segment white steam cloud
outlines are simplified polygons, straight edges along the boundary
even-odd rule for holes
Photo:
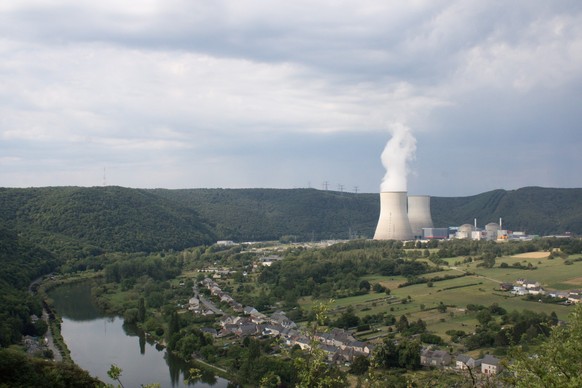
[[[408,162],[415,159],[416,145],[416,140],[410,132],[408,127],[400,123],[396,123],[390,126],[392,137],[386,145],[381,157],[382,163],[386,169],[386,174],[382,180],[381,189],[382,192],[402,191],[407,191]]]

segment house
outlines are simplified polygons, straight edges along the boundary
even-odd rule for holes
[[[500,372],[502,368],[501,363],[500,365],[500,360],[495,357],[491,355],[487,355],[482,359],[481,364],[481,371],[483,374],[490,375],[494,375]]]
[[[361,353],[369,354],[370,353],[370,349],[368,348],[367,343],[360,341],[354,341],[350,343],[347,345],[355,351]]]
[[[500,285],[500,289],[503,291],[511,291],[513,288],[513,284],[511,283],[501,283]]]
[[[456,369],[461,370],[472,369],[477,368],[481,366],[481,361],[483,361],[479,359],[475,359],[467,355],[462,354],[457,356],[456,361]]]
[[[244,313],[250,315],[259,313],[258,312],[258,310],[251,306],[245,306],[243,310]]]
[[[290,338],[289,344],[292,346],[297,345],[303,350],[310,349],[311,347],[310,340],[306,337],[302,335],[299,336]]]
[[[259,259],[259,263],[263,266],[270,266],[275,262],[282,260],[282,256],[272,255],[271,256],[265,257],[263,257]]]
[[[281,311],[277,311],[271,315],[271,320],[287,328],[296,328],[297,326],[294,322],[287,317],[284,312]]]
[[[203,333],[207,333],[213,336],[213,337],[217,337],[218,335],[218,333],[216,329],[212,328],[205,327],[205,328],[200,329]]]
[[[240,317],[228,316],[223,316],[220,320],[219,322],[222,327],[224,327],[227,325],[234,325],[238,324],[241,319]]]
[[[243,305],[235,301],[230,304],[232,308],[235,312],[242,313],[244,310]]]
[[[432,366],[436,367],[449,365],[451,361],[451,356],[447,351],[441,350],[434,350],[426,348],[421,351],[420,361],[421,365],[426,366]]]
[[[236,329],[233,331],[237,336],[242,337],[254,335],[258,332],[258,328],[256,324],[252,323],[241,323],[243,324],[238,325]]]
[[[526,288],[522,286],[515,286],[511,292],[512,293],[516,295],[522,296],[527,294],[528,292]]]
[[[523,280],[523,284],[521,285],[527,289],[537,288],[541,287],[541,284],[539,282],[531,280]]]
[[[284,329],[281,325],[275,324],[267,324],[266,326],[265,324],[263,331],[263,335],[267,335],[276,336],[280,335]]]
[[[538,295],[541,294],[541,295],[545,294],[545,292],[543,288],[539,287],[532,287],[527,289],[529,293],[530,294],[534,295]]]

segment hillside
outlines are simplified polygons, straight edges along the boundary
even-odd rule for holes
[[[181,249],[191,246],[210,243],[220,239],[239,241],[279,239],[283,237],[299,240],[342,239],[352,237],[372,237],[377,222],[379,211],[379,196],[375,194],[358,194],[310,189],[192,189],[176,190],[154,189],[133,189],[118,187],[49,187],[21,189],[0,189],[0,225],[17,231],[22,235],[57,254],[75,251],[77,255],[85,256],[103,251],[152,251],[168,249]],[[543,235],[570,232],[582,235],[582,189],[563,189],[529,187],[511,191],[496,190],[469,197],[433,197],[431,202],[432,216],[436,226],[449,226],[471,223],[476,217],[480,226],[503,219],[505,228]]]
[[[192,208],[186,208],[155,195],[151,191],[116,187],[98,187],[90,188],[68,187],[49,187],[25,189],[0,189],[1,219],[3,226],[14,229],[54,251],[82,250],[88,254],[102,250],[111,251],[153,251],[173,248],[179,249],[195,245],[206,244],[216,240],[213,232]]]
[[[582,234],[582,189],[569,189],[530,187],[510,191],[496,190],[469,197],[458,197],[454,198],[436,197],[432,198],[431,208],[433,219],[436,225],[452,226],[472,222],[477,217],[478,225],[482,227],[489,222],[498,222],[500,217],[503,218],[503,226],[508,229],[525,231],[530,234],[547,235],[569,232],[576,234]]]
[[[379,202],[377,196],[369,194],[357,194],[309,189],[191,189],[189,190],[154,190],[155,193],[171,201],[175,201],[186,207],[194,208],[205,219],[215,227],[216,234],[221,238],[238,241],[251,240],[275,240],[283,236],[290,236],[299,240],[347,238],[350,232],[354,236],[372,236],[378,216]]]

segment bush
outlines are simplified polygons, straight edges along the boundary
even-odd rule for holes
[[[434,334],[428,333],[422,333],[420,336],[420,340],[424,343],[437,345],[441,345],[444,343],[443,339],[439,336]]]

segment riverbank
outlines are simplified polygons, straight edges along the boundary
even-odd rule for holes
[[[70,351],[61,333],[61,324],[62,320],[55,308],[52,300],[48,294],[50,290],[63,285],[76,283],[97,278],[102,276],[102,274],[93,272],[88,272],[81,275],[69,276],[56,276],[51,274],[47,277],[35,279],[29,288],[30,291],[36,293],[40,299],[43,306],[43,314],[42,318],[48,323],[48,329],[46,334],[47,346],[53,353],[53,360],[59,362],[74,363],[71,357]]]

